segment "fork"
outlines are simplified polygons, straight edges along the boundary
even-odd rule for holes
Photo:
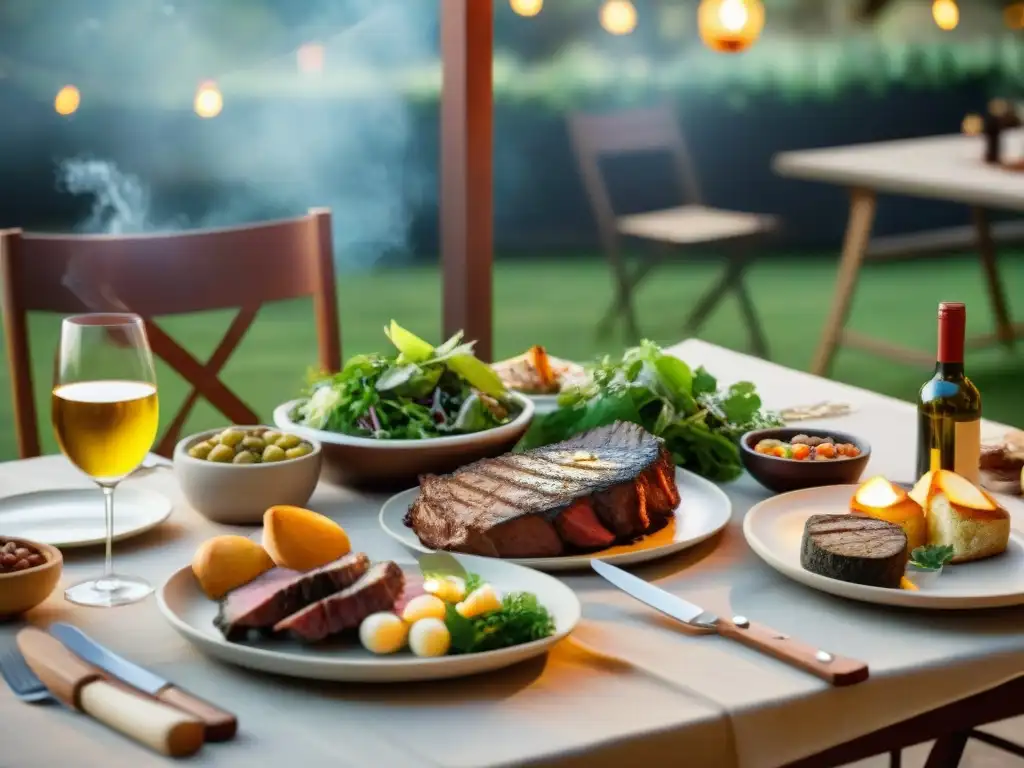
[[[147,456],[136,470],[134,470],[128,477],[134,477],[143,476],[160,469],[171,469],[173,466],[172,462],[162,457],[154,456]]]

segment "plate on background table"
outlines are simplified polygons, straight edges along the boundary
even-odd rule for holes
[[[849,512],[849,502],[858,485],[838,485],[812,488],[774,496],[752,507],[745,517],[743,531],[748,544],[759,557],[780,573],[804,585],[833,595],[875,604],[934,610],[961,610],[989,608],[1024,604],[1024,536],[1016,529],[1012,530],[1008,548],[1003,554],[983,560],[946,566],[934,583],[915,591],[868,586],[841,581],[807,571],[800,564],[801,541],[805,522],[812,514],[845,514]]]
[[[675,517],[663,528],[633,543],[590,553],[536,558],[503,558],[502,562],[513,563],[544,571],[557,571],[589,568],[591,559],[599,559],[620,566],[642,563],[668,556],[692,547],[712,537],[726,526],[731,518],[732,506],[729,497],[713,483],[689,471],[676,467],[676,480],[682,501],[675,511]],[[418,496],[419,488],[413,488],[395,495],[383,505],[379,519],[383,531],[411,550],[418,552],[431,552],[419,540],[415,533],[404,524],[404,515]]]
[[[396,683],[453,678],[493,671],[543,654],[574,629],[581,616],[581,606],[574,592],[554,577],[504,561],[456,554],[456,558],[468,572],[477,574],[502,593],[519,591],[533,593],[555,621],[555,632],[550,637],[499,650],[421,659],[404,650],[390,655],[374,655],[362,648],[357,639],[309,645],[282,639],[243,643],[226,641],[213,623],[219,605],[202,594],[190,566],[179,568],[157,592],[158,609],[176,631],[205,654],[225,662],[252,669],[294,677],[334,681]],[[406,574],[418,574],[421,570],[415,562],[398,562]]]
[[[106,539],[104,499],[98,486],[84,488],[44,490],[14,495],[0,498],[0,534],[37,541],[64,549],[104,544]],[[167,497],[152,491],[129,487],[120,487],[114,493],[114,542],[144,533],[163,523],[171,514],[173,504]]]

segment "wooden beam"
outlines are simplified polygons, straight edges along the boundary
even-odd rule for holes
[[[492,69],[493,65],[493,2],[489,0],[441,0],[441,44],[443,71],[441,102],[441,184],[440,219],[443,285],[443,325],[446,336],[463,329],[468,340],[477,340],[476,354],[485,361],[492,360],[493,132]]]

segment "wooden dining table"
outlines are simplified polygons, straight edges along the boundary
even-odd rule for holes
[[[596,767],[629,765],[746,768],[841,765],[873,754],[938,739],[930,768],[954,767],[971,728],[1024,713],[1024,612],[1020,608],[977,611],[914,611],[847,601],[794,583],[763,564],[748,548],[740,528],[746,511],[771,493],[746,476],[722,486],[733,503],[732,520],[722,534],[680,555],[632,569],[635,573],[720,615],[742,614],[809,643],[869,663],[872,677],[864,683],[839,689],[725,638],[690,634],[588,572],[558,574],[579,595],[584,615],[575,632],[545,657],[494,673],[446,682],[381,685],[322,683],[256,673],[209,659],[181,638],[162,617],[154,599],[112,610],[81,608],[64,601],[60,589],[22,621],[0,625],[0,644],[10,642],[24,622],[44,627],[54,621],[72,622],[115,651],[237,714],[241,729],[235,741],[208,745],[187,763],[199,766],[440,766],[466,768],[531,765]],[[896,480],[912,479],[915,418],[910,404],[689,339],[669,350],[693,366],[704,365],[723,382],[754,380],[768,408],[824,401],[848,403],[849,415],[805,423],[850,432],[870,442],[873,450],[865,476],[882,473]],[[0,765],[21,768],[148,768],[172,763],[86,718],[59,707],[23,705],[4,687],[0,691]],[[175,508],[165,525],[115,546],[116,567],[159,583],[190,560],[198,543],[214,534],[250,530],[212,524],[188,506],[167,469],[125,481],[167,495]],[[377,527],[382,496],[321,484],[308,505],[343,524],[356,547],[377,559],[409,556]],[[0,464],[0,487],[5,495],[57,487],[88,487],[88,482],[58,455]],[[102,567],[102,550],[67,550],[63,585]],[[1024,502],[1006,500],[1016,526],[1024,526]],[[985,431],[1000,435],[1007,427],[986,422]]]

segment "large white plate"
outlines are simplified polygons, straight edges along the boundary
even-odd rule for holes
[[[104,502],[101,490],[97,487],[88,488],[44,490],[0,498],[0,535],[29,539],[62,548],[91,546],[104,543],[106,539]],[[159,525],[170,516],[173,505],[168,498],[152,491],[129,487],[120,487],[114,493],[114,531],[113,540],[117,541],[141,534]]]
[[[502,650],[425,659],[414,656],[406,650],[392,655],[376,656],[366,651],[355,641],[316,647],[285,640],[246,644],[226,641],[212,623],[217,611],[217,604],[204,597],[188,565],[173,574],[157,593],[159,610],[179,634],[203,652],[222,661],[257,670],[295,677],[337,681],[391,683],[453,678],[496,670],[541,655],[572,631],[580,619],[581,606],[573,591],[553,577],[499,560],[457,555],[466,571],[477,574],[501,592],[520,591],[533,592],[555,620],[555,633],[551,637]],[[417,564],[402,562],[401,566],[408,573],[419,573]]]
[[[591,559],[599,559],[618,566],[641,563],[664,557],[691,547],[713,536],[727,525],[731,517],[732,505],[727,495],[713,483],[687,470],[676,468],[676,479],[682,501],[675,511],[675,517],[662,529],[631,544],[618,546],[588,554],[537,558],[509,558],[504,561],[546,571],[556,571],[588,568]],[[381,527],[390,536],[412,550],[422,552],[432,551],[422,545],[415,533],[404,524],[404,516],[420,490],[415,488],[396,494],[383,505],[379,518]]]
[[[1016,530],[1012,531],[1008,549],[1004,554],[984,560],[946,567],[934,583],[915,591],[866,586],[833,579],[804,570],[799,563],[802,535],[806,519],[813,514],[843,514],[849,511],[849,501],[857,485],[809,488],[775,496],[753,506],[744,520],[743,531],[749,545],[767,564],[789,578],[820,591],[855,600],[886,605],[926,609],[977,609],[1024,604],[1024,536]]]

